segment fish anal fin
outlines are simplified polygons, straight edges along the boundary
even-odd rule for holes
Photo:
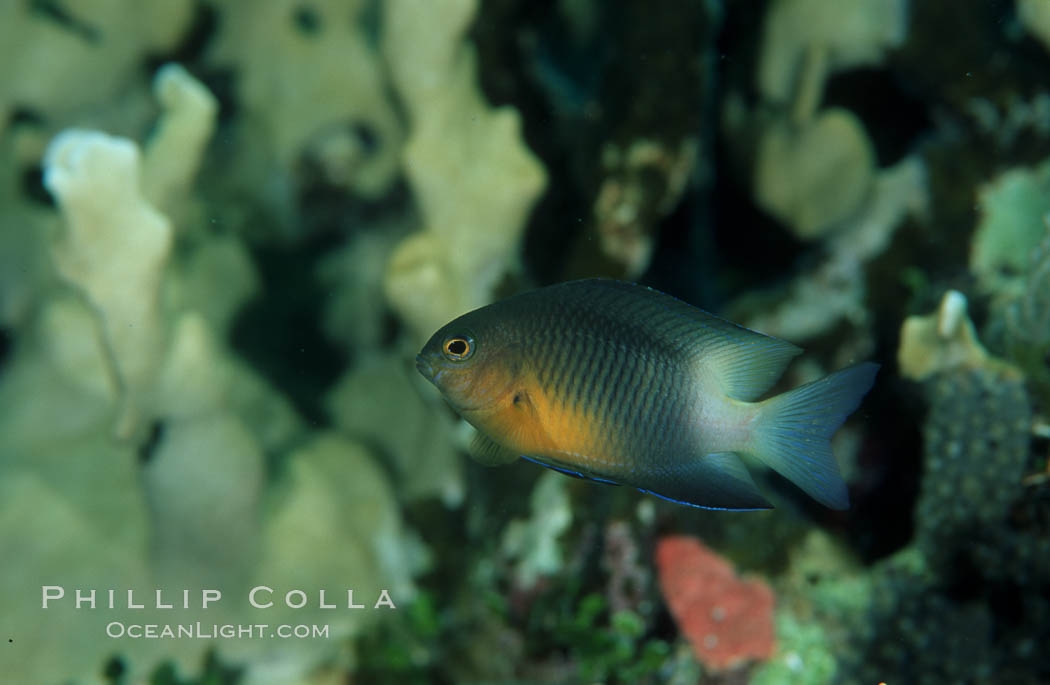
[[[760,492],[740,458],[733,452],[707,454],[701,457],[690,457],[675,465],[675,467],[656,476],[646,476],[630,483],[639,489],[662,498],[679,503],[702,508],[726,510],[748,510],[771,509],[772,505]]]

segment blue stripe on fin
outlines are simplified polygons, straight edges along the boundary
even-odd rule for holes
[[[726,511],[762,511],[767,510],[771,507],[765,506],[748,508],[730,507],[708,506],[697,504],[687,501],[677,499],[648,490],[637,488],[641,493],[649,494],[674,503],[707,510]]]
[[[736,454],[727,452],[697,456],[691,455],[681,458],[670,468],[643,472],[627,484],[667,500],[708,509],[731,510],[747,510],[772,509],[773,505],[761,494],[744,465]]]
[[[577,471],[573,471],[565,468],[551,465],[530,457],[522,456],[521,458],[561,473],[575,478],[613,485],[621,485],[619,483],[590,476]]]

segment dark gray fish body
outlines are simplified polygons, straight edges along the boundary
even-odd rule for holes
[[[549,466],[591,478],[630,485],[676,501],[711,508],[748,509],[769,507],[737,455],[750,453],[795,482],[821,502],[836,509],[848,506],[846,491],[830,451],[829,438],[870,387],[878,366],[864,363],[763,402],[755,402],[777,379],[800,348],[722,320],[669,296],[641,286],[606,280],[586,280],[551,286],[498,302],[460,317],[438,331],[420,354],[420,369],[483,436],[478,451],[488,462],[501,462],[520,455]],[[465,355],[448,354],[449,341],[462,341]]]

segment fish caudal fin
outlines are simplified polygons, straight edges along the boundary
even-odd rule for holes
[[[813,498],[831,509],[842,510],[849,508],[848,492],[831,451],[830,439],[849,414],[855,410],[872,385],[879,367],[876,363],[865,362],[842,370],[762,402],[759,411],[759,419],[751,437],[750,454],[791,481]]]

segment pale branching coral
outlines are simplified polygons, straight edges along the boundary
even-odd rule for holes
[[[327,254],[320,261],[316,272],[318,280],[330,295],[325,301],[322,324],[326,335],[331,339],[354,350],[383,346],[384,336],[388,334],[386,317],[389,313],[383,295],[382,282],[387,262],[397,242],[412,228],[406,220],[391,224],[383,224],[376,230],[355,233],[342,247]]]
[[[149,609],[155,591],[186,587],[222,589],[226,600],[206,617],[217,622],[247,622],[246,595],[252,584],[280,584],[283,592],[303,584],[300,560],[323,549],[339,550],[310,567],[318,572],[305,587],[352,586],[370,606],[383,588],[399,603],[412,597],[411,577],[425,560],[421,543],[403,530],[393,492],[367,450],[338,438],[318,439],[283,461],[292,476],[266,506],[265,454],[286,454],[293,442],[302,444],[303,425],[289,403],[225,347],[233,314],[256,285],[255,272],[244,246],[234,235],[214,236],[201,225],[180,234],[180,250],[174,255],[172,219],[153,205],[171,203],[177,214],[196,201],[191,186],[214,123],[215,99],[178,67],[162,68],[154,85],[165,109],[141,163],[137,144],[99,132],[68,130],[55,137],[45,158],[45,185],[56,197],[66,225],[52,251],[58,273],[73,287],[46,292],[34,322],[0,380],[0,481],[0,546],[19,555],[19,565],[3,578],[4,587],[35,588],[20,605],[8,607],[2,625],[23,644],[18,665],[2,664],[11,682],[97,682],[119,645],[101,630],[97,613],[77,612],[71,601],[41,619],[38,590],[43,577],[68,588],[118,588],[118,606],[107,614],[109,620],[159,624],[200,621],[200,612]],[[181,674],[198,672],[205,650],[217,649],[228,662],[243,665],[245,683],[290,682],[337,658],[339,641],[287,642],[275,651],[271,642],[203,639],[143,642],[121,654],[127,680],[139,683],[164,658]],[[309,614],[342,639],[378,615],[344,610],[339,616]],[[149,598],[144,610],[121,610],[129,589]],[[303,620],[307,613],[275,609],[274,618]],[[114,418],[123,440],[113,440]]]
[[[1018,18],[1027,31],[1040,41],[1050,50],[1050,4],[1044,0],[1015,0],[1016,11]]]
[[[157,411],[167,419],[191,419],[212,415],[227,404],[233,374],[231,369],[221,363],[221,349],[206,321],[197,311],[191,311],[182,315],[172,329],[171,342],[165,359],[156,379]]]
[[[867,290],[863,273],[864,265],[882,253],[888,246],[896,229],[908,215],[924,215],[927,205],[927,184],[925,167],[919,159],[911,157],[878,173],[871,193],[858,214],[827,240],[827,257],[817,268],[796,278],[787,288],[788,298],[777,306],[764,308],[758,313],[746,319],[749,327],[798,342],[813,338],[827,332],[844,320],[855,325],[867,325],[869,316],[864,300]]]
[[[71,601],[50,603],[47,609],[42,608],[42,585],[63,586],[70,599],[75,588],[135,588],[140,598],[147,581],[141,537],[136,545],[127,545],[125,539],[114,540],[113,529],[98,528],[91,516],[41,478],[24,472],[0,477],[0,546],[19,563],[6,563],[0,571],[0,582],[5,589],[5,606],[0,618],[0,629],[11,638],[8,653],[0,658],[6,682],[31,683],[100,683],[105,649],[113,649],[113,640],[99,633],[106,623],[86,605],[78,611]],[[110,611],[109,620],[137,621],[134,611]],[[155,658],[164,649],[158,645],[143,645],[139,653],[151,653]],[[104,607],[106,599],[104,590],[94,600]]]
[[[279,170],[286,174],[304,153],[322,166],[329,182],[374,199],[387,191],[398,173],[402,127],[386,94],[382,63],[365,18],[370,3],[364,0],[320,0],[307,4],[294,0],[258,3],[223,0],[217,4],[225,16],[216,47],[215,59],[238,69],[237,91],[248,121],[257,126],[251,143],[271,151]],[[434,3],[419,3],[418,10],[422,13]],[[397,49],[407,51],[412,46],[399,44]]]
[[[97,132],[70,130],[59,135],[49,146],[45,162],[45,185],[55,195],[66,218],[67,231],[55,249],[53,257],[62,276],[82,290],[98,314],[123,397],[124,412],[116,431],[123,437],[131,437],[140,424],[140,405],[163,354],[164,325],[159,306],[159,292],[164,268],[172,247],[172,229],[169,220],[154,209],[142,195],[139,176],[140,162],[138,149],[133,142]]]
[[[857,117],[845,109],[829,109],[802,123],[783,121],[772,124],[765,132],[760,142],[755,173],[755,199],[766,210],[792,228],[797,237],[808,239],[821,237],[857,212],[871,190],[875,176],[875,157],[873,147]]]
[[[218,107],[217,101],[207,88],[176,64],[167,64],[158,71],[153,82],[154,95],[164,112],[151,139],[144,152],[142,179],[144,196],[161,211],[170,214],[187,201],[191,184],[201,164],[205,148],[213,133]]]
[[[919,382],[945,370],[961,367],[976,368],[990,364],[992,359],[978,341],[974,327],[967,314],[967,302],[965,296],[956,291],[949,291],[943,296],[938,312],[925,316],[910,316],[902,324],[898,354],[898,365],[902,376]]]
[[[538,479],[530,497],[530,516],[528,520],[515,519],[507,525],[502,543],[501,553],[515,562],[514,580],[521,589],[531,589],[541,577],[559,572],[565,563],[558,538],[571,526],[573,517],[565,477],[552,471],[545,471]]]
[[[806,53],[814,48],[826,52],[824,73],[819,80],[838,71],[880,63],[887,51],[903,42],[907,29],[907,0],[774,0],[766,16],[757,81],[763,96],[771,101],[786,104],[791,100],[807,58]]]
[[[143,471],[146,496],[151,515],[151,556],[156,579],[164,587],[215,587],[230,591],[242,589],[258,561],[261,521],[260,501],[264,480],[263,455],[256,439],[240,420],[228,415],[218,415],[174,422],[162,429],[155,450]]]
[[[110,406],[118,399],[119,380],[114,375],[112,366],[107,363],[107,353],[105,340],[94,312],[79,299],[70,295],[56,296],[45,303],[39,322],[46,354],[51,362],[71,384],[76,385]]]
[[[400,496],[406,500],[437,495],[449,506],[457,505],[463,500],[462,464],[451,438],[450,417],[434,410],[434,405],[426,401],[420,390],[414,369],[399,355],[382,355],[363,359],[337,383],[326,401],[329,411],[339,428],[377,448],[390,459],[398,479]]]
[[[144,56],[170,50],[183,34],[191,20],[195,4],[190,0],[174,0],[158,3],[145,3],[134,0],[81,0],[75,3],[3,2],[0,7],[0,131],[7,125],[9,113],[17,107],[46,114],[56,119],[86,106],[109,102],[140,79]]]
[[[219,338],[225,338],[240,307],[258,292],[259,286],[259,276],[244,241],[239,236],[228,234],[208,235],[206,239],[197,241],[184,259],[172,264],[164,287],[164,300],[182,309],[193,310],[201,314]],[[214,283],[223,283],[223,288],[216,288]]]
[[[82,291],[98,316],[112,375],[121,395],[122,411],[116,430],[122,438],[140,438],[152,411],[149,393],[165,354],[167,331],[162,309],[161,290],[173,243],[173,224],[153,203],[179,204],[185,199],[214,126],[216,104],[210,93],[176,64],[161,68],[153,85],[165,111],[141,161],[138,147],[132,141],[92,131],[68,130],[58,135],[49,146],[44,161],[46,186],[56,197],[68,227],[53,251],[58,273]]]
[[[346,589],[354,590],[353,601],[372,607],[385,589],[396,605],[410,601],[415,593],[411,577],[427,562],[420,546],[404,530],[390,484],[369,453],[357,444],[332,434],[320,435],[289,456],[287,483],[276,498],[265,529],[265,548],[257,576],[276,589],[311,588],[330,589],[330,596],[344,608],[347,603]],[[330,624],[334,638],[349,636],[369,620],[370,612],[341,611],[336,614],[329,612],[317,620]],[[300,613],[283,609],[286,616],[300,622]],[[311,560],[309,566],[301,563],[306,557]]]
[[[975,275],[982,290],[999,298],[1018,296],[1024,287],[1024,276],[1029,268],[1031,256],[1044,237],[1046,230],[1046,218],[1050,213],[1050,159],[1033,168],[1018,168],[1007,171],[977,192],[981,216],[971,247],[970,269]]]
[[[767,15],[757,78],[760,92],[773,117],[761,135],[755,163],[754,193],[757,204],[784,222],[800,239],[820,238],[863,210],[863,203],[872,191],[876,174],[874,149],[859,119],[850,111],[834,108],[818,113],[827,78],[837,71],[880,62],[887,50],[903,41],[906,28],[906,3],[902,0],[776,0]]]
[[[404,150],[403,164],[423,217],[424,230],[406,239],[395,251],[386,273],[385,288],[389,301],[421,340],[452,317],[490,302],[495,287],[515,263],[520,237],[531,206],[545,185],[545,171],[521,139],[519,113],[509,108],[494,109],[486,104],[478,86],[475,49],[462,38],[476,10],[477,0],[444,0],[422,3],[411,0],[394,0],[383,5],[384,50],[395,86],[408,111],[412,129]]]
[[[1006,307],[1004,318],[1005,324],[1007,355],[1025,371],[1032,394],[1039,398],[1043,412],[1050,411],[1050,341],[1050,214],[1046,216],[1047,236],[1033,253],[1024,291]]]

